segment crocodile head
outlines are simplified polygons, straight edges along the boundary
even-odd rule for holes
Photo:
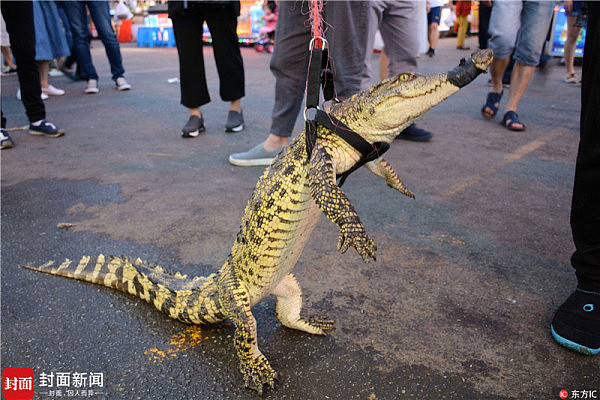
[[[342,102],[333,106],[329,112],[335,116],[371,143],[380,142],[391,143],[398,134],[431,108],[458,91],[462,87],[469,83],[488,68],[493,59],[493,52],[489,49],[474,51],[469,61],[461,60],[460,65],[450,71],[443,73],[427,74],[405,73],[383,81],[368,90],[361,92]]]

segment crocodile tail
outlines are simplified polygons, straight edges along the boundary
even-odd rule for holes
[[[158,310],[162,311],[171,317],[187,323],[211,323],[222,319],[218,299],[218,294],[214,274],[207,277],[196,277],[192,279],[180,274],[172,275],[165,273],[163,268],[146,264],[139,259],[133,260],[127,257],[106,257],[101,254],[96,257],[84,256],[76,263],[68,259],[58,266],[52,260],[38,267],[32,266],[23,266],[28,269],[102,285],[136,296],[154,305]]]

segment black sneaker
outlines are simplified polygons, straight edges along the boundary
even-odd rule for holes
[[[0,128],[0,150],[2,149],[6,149],[14,147],[14,143],[10,136],[6,130],[6,129],[2,128],[1,130]]]
[[[230,110],[227,119],[225,127],[225,132],[239,132],[244,129],[244,125],[243,112],[239,112]]]
[[[422,142],[429,141],[433,137],[433,133],[417,127],[414,123],[400,133],[395,139],[401,139],[413,141]]]
[[[560,344],[574,351],[587,355],[595,355],[600,354],[600,293],[581,290],[577,289],[559,308],[556,313],[552,322],[551,331],[553,338]]]
[[[199,136],[200,133],[206,131],[203,122],[203,117],[199,117],[193,114],[182,129],[182,137],[187,138],[191,138]]]
[[[435,50],[433,48],[429,48],[429,49],[426,53],[427,56],[432,57],[435,55]]]
[[[53,124],[45,120],[42,120],[39,126],[35,126],[30,123],[29,130],[29,134],[37,136],[43,136],[52,138],[56,138],[64,135],[65,131],[62,129],[58,128]]]

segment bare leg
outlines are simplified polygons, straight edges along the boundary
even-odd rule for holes
[[[516,111],[519,103],[522,98],[535,71],[535,66],[524,65],[516,61],[511,76],[510,94],[506,108],[507,111]]]
[[[491,91],[495,93],[501,93],[503,88],[502,81],[502,77],[510,61],[510,57],[505,57],[507,58],[501,59],[495,58],[492,63],[490,67],[490,72],[492,83]]]
[[[202,117],[202,114],[200,110],[200,107],[196,107],[198,108],[188,108],[190,117],[192,116],[196,116],[200,118]]]
[[[44,61],[38,61],[39,72],[41,87],[47,89],[49,86],[48,79],[49,67],[50,63],[49,59]]]
[[[231,102],[230,107],[230,111],[234,111],[241,112],[241,98]]]
[[[581,28],[573,26],[575,22],[577,17],[573,16],[567,16],[567,37],[564,46],[564,55],[566,70],[567,74],[572,74],[575,72],[574,67],[574,57],[577,38],[578,38]]]
[[[430,48],[435,50],[437,46],[439,39],[439,35],[438,24],[436,23],[432,23],[428,25],[428,36],[429,46]]]
[[[13,57],[12,52],[10,46],[1,46],[1,52],[4,57],[9,68],[14,69],[16,69],[16,66],[13,61]]]
[[[380,80],[382,81],[388,77],[388,68],[389,60],[386,54],[384,49],[383,49],[380,56],[379,63],[379,68]]]
[[[284,136],[280,136],[270,133],[266,140],[263,143],[263,147],[264,147],[266,151],[273,151],[281,148],[287,145],[289,141],[289,137]]]

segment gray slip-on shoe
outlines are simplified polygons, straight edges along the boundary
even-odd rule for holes
[[[241,166],[269,166],[277,155],[282,149],[278,149],[273,151],[269,151],[265,150],[262,143],[260,143],[248,151],[241,153],[236,153],[229,156],[229,161],[232,165]]]
[[[239,132],[244,129],[244,125],[243,112],[239,112],[230,110],[227,119],[225,127],[225,132]]]
[[[203,121],[203,117],[199,117],[195,115],[191,115],[189,119],[185,125],[182,129],[181,133],[182,137],[187,138],[192,138],[197,137],[200,133],[205,131],[205,129]]]

